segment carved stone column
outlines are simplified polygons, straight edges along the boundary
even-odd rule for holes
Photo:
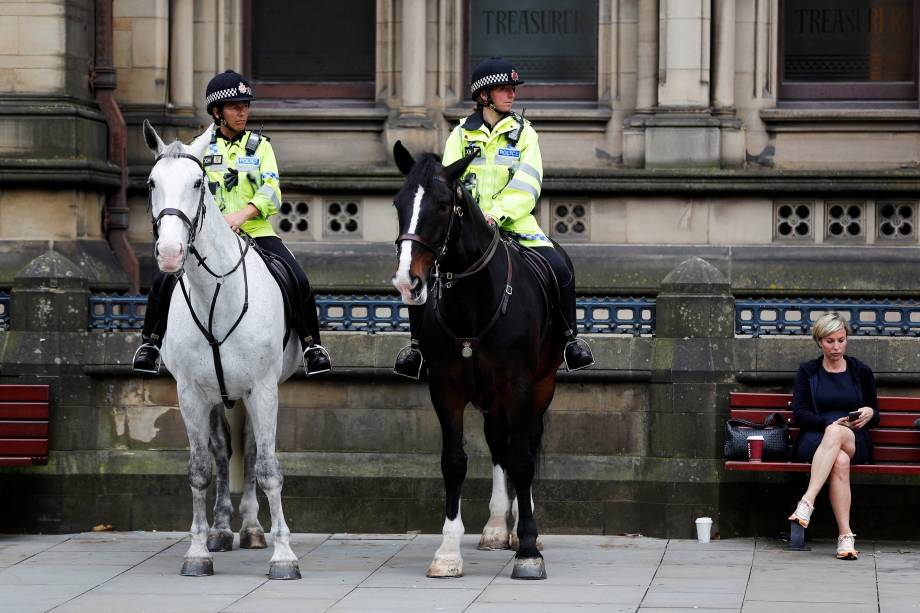
[[[169,97],[174,111],[193,113],[194,103],[194,66],[193,62],[194,54],[194,0],[171,0],[169,21],[170,33],[169,78]]]
[[[393,110],[386,126],[386,139],[388,151],[392,150],[392,144],[399,140],[413,152],[437,150],[439,145],[434,142],[436,134],[427,106],[428,89],[426,80],[428,39],[426,13],[426,0],[401,0],[401,24],[400,35],[401,67],[399,75],[399,107]]]
[[[736,0],[714,0],[713,9],[713,76],[712,99],[713,115],[721,120],[720,135],[720,159],[722,167],[743,165],[745,157],[745,144],[741,121],[735,115],[734,97],[735,81],[735,31],[736,27],[735,10]]]

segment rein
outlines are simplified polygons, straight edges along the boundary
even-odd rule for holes
[[[465,270],[459,273],[441,270],[441,260],[446,253],[452,230],[457,218],[457,225],[462,228],[463,209],[459,203],[463,196],[459,183],[454,191],[455,197],[447,230],[440,249],[425,237],[414,234],[401,234],[396,241],[409,240],[417,243],[435,253],[433,291],[433,308],[436,320],[443,331],[452,341],[463,360],[464,382],[468,398],[472,398],[475,392],[475,377],[472,359],[481,342],[481,338],[487,335],[506,312],[513,292],[512,280],[513,276],[513,266],[508,244],[500,238],[500,231],[496,227],[489,245],[478,259]],[[507,265],[505,287],[500,300],[490,320],[474,337],[459,337],[453,332],[441,313],[440,306],[445,290],[451,289],[456,282],[473,276],[486,269],[495,256],[500,242],[504,248]]]
[[[201,187],[198,207],[194,219],[190,221],[183,211],[173,208],[165,208],[154,218],[152,214],[152,193],[151,197],[151,215],[155,240],[159,239],[158,228],[160,220],[166,215],[175,215],[187,226],[189,233],[188,252],[194,254],[198,265],[214,278],[218,280],[210,303],[207,328],[194,311],[191,300],[190,294],[184,282],[185,257],[182,264],[177,274],[182,293],[194,322],[209,344],[211,348],[222,401],[227,408],[232,408],[233,403],[227,392],[220,351],[220,347],[238,327],[248,310],[248,274],[245,259],[251,245],[251,238],[243,239],[237,236],[237,245],[240,252],[240,258],[230,270],[222,274],[215,273],[206,263],[207,258],[202,256],[193,243],[197,235],[199,227],[203,228],[206,211],[204,196],[206,173],[202,162],[196,157],[186,153],[180,153],[171,157],[181,157],[195,161],[202,171]],[[214,314],[218,296],[225,279],[233,273],[242,266],[244,286],[244,302],[239,315],[226,335],[219,341],[213,332]],[[161,155],[156,158],[154,165],[165,156]]]

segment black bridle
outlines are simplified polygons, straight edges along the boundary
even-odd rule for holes
[[[211,347],[222,401],[229,409],[233,404],[227,393],[219,348],[237,328],[248,310],[248,274],[245,259],[252,241],[248,236],[244,239],[236,235],[240,257],[234,266],[228,271],[222,274],[214,272],[206,263],[207,258],[201,255],[194,244],[199,229],[203,227],[207,208],[204,201],[207,178],[205,169],[201,161],[191,154],[181,152],[170,156],[161,155],[156,158],[154,164],[165,158],[185,158],[194,161],[202,171],[201,184],[198,206],[195,216],[191,221],[181,209],[171,208],[163,208],[155,218],[152,212],[152,188],[149,195],[149,203],[155,241],[159,239],[158,226],[163,217],[167,215],[177,216],[187,228],[189,236],[187,253],[192,253],[195,257],[198,265],[217,280],[216,286],[210,304],[207,328],[201,321],[194,310],[188,290],[184,282],[185,262],[187,255],[183,255],[182,265],[175,274],[178,278],[182,293],[194,322]],[[225,278],[231,275],[242,266],[244,285],[244,302],[239,315],[230,329],[222,339],[218,340],[213,332],[214,316],[217,299]]]
[[[471,399],[475,391],[475,382],[472,359],[481,342],[481,338],[487,335],[506,312],[513,292],[512,282],[513,272],[512,260],[507,240],[502,239],[499,229],[494,227],[491,241],[489,245],[477,260],[461,272],[442,271],[441,261],[447,251],[454,225],[458,226],[458,232],[462,231],[463,208],[461,204],[464,194],[462,186],[457,182],[452,190],[454,196],[448,226],[440,246],[429,239],[418,234],[406,233],[400,234],[396,240],[397,248],[404,239],[415,242],[435,254],[432,298],[435,317],[445,334],[452,340],[455,347],[463,359],[464,382],[468,395]],[[507,264],[506,282],[501,299],[488,323],[473,337],[457,337],[441,314],[440,304],[444,297],[444,291],[450,289],[459,281],[473,276],[486,269],[494,257],[500,242],[504,248]],[[444,178],[435,176],[435,180],[446,182]]]

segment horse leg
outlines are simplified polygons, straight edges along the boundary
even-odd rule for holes
[[[438,415],[442,432],[442,449],[441,466],[446,492],[445,519],[442,531],[442,541],[426,574],[432,578],[449,577],[459,577],[463,575],[463,562],[460,550],[461,542],[464,531],[460,510],[461,491],[467,468],[467,457],[463,448],[463,410],[466,403],[461,394],[447,395],[443,398],[436,398],[432,392],[432,400]]]
[[[180,391],[180,410],[186,427],[190,448],[188,468],[188,477],[192,495],[193,509],[193,521],[190,529],[191,543],[185,555],[180,574],[184,576],[198,576],[213,575],[213,557],[207,547],[208,524],[206,513],[206,493],[212,477],[211,460],[208,450],[208,443],[210,427],[209,411],[204,408],[208,403],[190,387]]]
[[[290,532],[283,515],[281,496],[283,476],[275,451],[277,428],[278,395],[276,385],[259,385],[254,387],[245,398],[249,416],[251,420],[257,453],[255,464],[256,477],[259,485],[265,493],[269,503],[272,523],[271,532],[273,539],[274,551],[270,560],[269,579],[301,579],[297,558],[290,547]]]
[[[240,537],[240,548],[249,549],[261,549],[267,547],[264,531],[258,519],[259,505],[256,494],[256,478],[255,465],[257,454],[256,443],[252,428],[252,422],[246,413],[244,429],[244,484],[240,507],[241,520]]]
[[[490,516],[483,530],[478,549],[483,550],[503,550],[509,548],[509,535],[507,523],[507,516],[510,506],[507,488],[505,471],[502,465],[507,452],[508,444],[508,430],[506,416],[501,412],[493,410],[486,414],[485,434],[492,458],[493,468],[493,483],[491,496],[489,504]]]
[[[529,403],[522,403],[518,406],[523,409],[512,426],[511,440],[507,463],[509,473],[513,481],[518,500],[531,500],[531,489],[534,472],[534,461],[530,443],[530,426]],[[546,579],[545,564],[537,546],[538,531],[532,504],[517,504],[518,518],[516,532],[518,539],[518,547],[511,578],[522,579]]]
[[[225,414],[223,403],[213,406],[210,415],[210,430],[209,447],[215,459],[216,471],[216,493],[213,522],[208,534],[207,547],[210,552],[232,551],[233,533],[230,527],[230,519],[232,512],[232,506],[229,490],[229,460],[232,454],[230,434],[230,427]]]
[[[530,431],[530,454],[532,458],[536,458],[540,447],[540,441],[543,437],[543,416],[545,408],[541,411],[537,411],[534,416]],[[519,515],[518,512],[518,498],[515,494],[514,501],[511,505],[511,516],[513,520],[514,526],[511,530],[511,535],[509,539],[509,547],[517,552],[518,548],[518,539],[517,532]],[[530,512],[534,512],[537,508],[533,500],[533,489],[531,486],[530,495]],[[538,533],[537,538],[537,549],[543,552],[543,540]],[[536,393],[538,390],[535,386],[535,396],[539,397],[541,395]],[[552,393],[550,393],[550,399],[552,399]]]

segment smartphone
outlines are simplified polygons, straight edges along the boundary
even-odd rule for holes
[[[856,411],[850,412],[848,415],[848,421],[854,421],[860,418],[860,411]]]

